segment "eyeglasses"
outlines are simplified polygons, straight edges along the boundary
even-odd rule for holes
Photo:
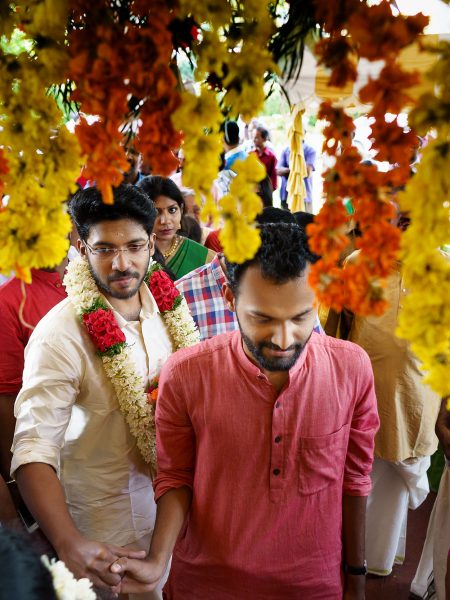
[[[138,257],[149,250],[150,244],[150,239],[146,243],[142,244],[130,244],[124,248],[106,247],[102,247],[92,248],[88,243],[84,241],[83,244],[87,247],[91,254],[95,256],[100,260],[105,260],[112,259],[116,257],[121,253],[126,253],[131,256],[135,256]]]

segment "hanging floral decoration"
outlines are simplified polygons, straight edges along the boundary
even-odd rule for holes
[[[226,249],[240,262],[246,259],[240,258],[240,249],[247,256],[255,250],[254,234],[246,237],[245,233],[250,212],[238,213],[234,221],[226,222],[231,215],[227,202],[221,204],[222,208],[216,206],[211,195],[212,184],[218,173],[222,148],[222,136],[220,129],[225,115],[235,119],[239,114],[247,121],[262,109],[265,97],[264,78],[266,73],[276,73],[278,69],[268,48],[269,40],[275,29],[274,19],[269,10],[270,2],[251,0],[241,3],[227,2],[223,0],[211,0],[201,3],[190,0],[180,0],[180,17],[193,20],[196,25],[198,34],[192,48],[197,58],[196,78],[201,88],[198,98],[185,91],[182,106],[175,112],[174,121],[183,132],[185,137],[184,145],[185,165],[183,173],[183,183],[197,191],[204,199],[202,215],[205,220],[217,223],[220,217],[225,221],[226,232],[235,231],[241,223],[243,228],[241,234],[236,236],[225,233]],[[236,210],[247,205],[236,195],[233,201]],[[250,186],[246,192],[251,195],[254,190]]]
[[[359,90],[359,100],[369,106],[375,159],[388,161],[392,167],[386,174],[365,163],[352,143],[353,123],[342,107],[323,102],[318,116],[326,122],[324,150],[332,159],[323,181],[327,199],[309,232],[312,249],[323,257],[311,269],[311,279],[320,301],[339,310],[345,305],[360,314],[378,314],[385,309],[384,282],[399,254],[400,232],[392,225],[393,209],[388,200],[390,190],[409,182],[411,157],[417,146],[416,133],[435,127],[438,137],[425,148],[422,161],[402,200],[415,221],[403,241],[402,254],[412,298],[418,298],[421,282],[427,282],[428,298],[406,304],[404,315],[414,315],[414,328],[401,323],[400,332],[411,340],[436,390],[446,389],[444,371],[448,364],[448,335],[438,331],[438,322],[449,324],[446,308],[447,263],[435,248],[444,243],[449,208],[438,199],[448,198],[448,151],[449,93],[446,84],[449,49],[444,43],[437,48],[440,60],[432,74],[440,92],[424,97],[412,114],[408,131],[396,117],[411,100],[410,90],[418,81],[418,74],[405,71],[398,60],[399,52],[417,40],[427,22],[427,17],[394,15],[390,0],[379,2],[311,0],[299,4],[278,1],[184,0],[20,0],[0,3],[0,235],[0,269],[30,282],[30,268],[52,267],[62,260],[67,250],[70,224],[64,205],[84,162],[84,175],[101,189],[105,202],[112,202],[112,188],[120,183],[129,166],[125,153],[130,145],[140,152],[153,173],[169,174],[177,164],[173,152],[184,143],[185,164],[182,184],[193,188],[202,199],[204,219],[223,220],[222,241],[228,258],[239,262],[254,255],[260,243],[253,221],[262,205],[253,191],[262,171],[253,157],[241,165],[229,193],[217,207],[210,192],[219,167],[223,119],[242,115],[245,120],[257,115],[264,102],[264,81],[278,72],[278,61],[294,74],[308,38],[324,32],[315,49],[320,63],[330,70],[330,82],[337,87],[356,80],[358,59],[383,60],[382,70]],[[350,198],[361,233],[359,260],[343,271],[339,260],[348,243],[344,231],[349,219],[342,202]],[[193,63],[195,82],[183,90],[175,59],[183,51]],[[61,113],[54,100],[56,84],[59,98],[77,117],[75,136],[62,126]],[[21,38],[21,52],[13,52],[8,45],[17,36]],[[419,241],[421,254],[412,246]],[[439,315],[434,322],[432,306]],[[438,289],[431,284],[439,278]]]
[[[74,306],[76,312],[82,320],[101,359],[106,373],[114,388],[122,412],[144,460],[156,469],[155,424],[155,413],[158,382],[157,378],[146,385],[135,369],[135,364],[124,335],[118,324],[111,308],[100,293],[91,274],[86,260],[80,257],[69,263],[64,281],[67,293]],[[146,282],[155,300],[175,349],[191,346],[199,341],[199,334],[188,308],[185,300],[158,263],[151,261],[146,278]]]
[[[5,35],[13,35],[19,28],[23,46],[28,45],[29,51],[16,54],[0,48],[0,89],[1,107],[0,148],[1,154],[0,187],[5,195],[0,201],[0,268],[6,275],[12,271],[27,282],[31,281],[30,269],[34,267],[51,267],[62,261],[68,250],[68,236],[71,226],[64,204],[71,192],[81,167],[78,145],[75,139],[61,123],[61,114],[52,97],[47,94],[47,89],[51,84],[65,81],[64,70],[67,60],[66,48],[64,43],[68,12],[66,2],[26,2],[22,10],[10,10]]]
[[[76,132],[82,152],[86,159],[85,178],[96,182],[106,203],[113,203],[112,187],[119,185],[129,167],[126,155],[127,142],[143,154],[143,159],[154,172],[167,175],[175,169],[177,162],[172,150],[180,145],[180,134],[174,129],[170,116],[180,101],[176,78],[170,67],[172,52],[172,35],[168,28],[173,16],[169,2],[142,0],[133,2],[131,11],[122,11],[105,1],[71,0],[73,26],[69,36],[68,45],[70,57],[68,76],[75,88],[70,99],[77,103],[83,113],[98,117],[92,124],[82,117],[76,128]]]
[[[255,191],[258,182],[266,176],[265,168],[258,160],[253,152],[244,161],[238,160],[232,165],[237,174],[231,183],[229,192],[220,200],[220,207],[225,219],[225,223],[219,235],[220,242],[229,261],[241,263],[254,257],[261,244],[260,234],[254,223],[255,218],[262,210],[262,201]]]
[[[378,172],[374,165],[362,163],[360,152],[352,145],[353,123],[344,110],[327,102],[322,103],[318,116],[329,123],[324,130],[323,151],[333,157],[334,164],[324,174],[324,187],[326,202],[315,222],[308,229],[312,249],[323,256],[311,269],[311,280],[321,302],[339,311],[345,306],[359,314],[380,314],[387,308],[384,293],[385,279],[395,265],[400,245],[400,233],[392,222],[396,210],[388,201],[388,190],[406,183],[410,175],[410,163],[418,141],[416,134],[410,130],[405,132],[396,120],[386,122],[385,113],[398,114],[410,100],[407,90],[418,82],[418,74],[405,72],[397,62],[397,52],[417,39],[429,19],[420,14],[413,17],[394,16],[389,2],[385,0],[378,5],[370,6],[357,0],[348,0],[338,11],[335,4],[320,0],[315,0],[316,16],[329,36],[321,40],[316,47],[320,62],[331,70],[330,82],[338,87],[356,79],[355,59],[384,60],[384,66],[376,79],[371,78],[359,92],[360,102],[372,105],[367,115],[372,118],[372,147],[377,151],[376,160],[391,162],[392,168],[388,173]],[[355,245],[361,250],[356,262],[343,269],[340,263],[341,254],[348,242],[345,235],[345,227],[349,220],[343,205],[344,198],[350,198],[354,207],[354,218],[362,232]]]
[[[450,125],[450,82],[448,74],[450,70],[450,42],[442,41],[433,50],[439,58],[429,75],[435,86],[436,93],[423,95],[410,115],[410,121],[421,136],[433,129],[436,135],[423,149],[418,171],[408,183],[405,191],[398,196],[402,210],[406,211],[411,220],[410,226],[403,235],[401,252],[404,281],[409,293],[404,299],[399,322],[398,334],[411,342],[412,349],[421,360],[426,374],[426,382],[442,396],[450,398],[450,303],[450,256],[442,250],[450,243]]]

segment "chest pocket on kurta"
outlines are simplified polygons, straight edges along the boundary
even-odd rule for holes
[[[298,454],[298,492],[302,495],[309,495],[317,493],[333,484],[342,480],[348,443],[350,424],[345,424],[339,430],[326,435],[314,437],[299,437]]]

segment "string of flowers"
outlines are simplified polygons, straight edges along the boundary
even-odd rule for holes
[[[260,233],[254,223],[256,216],[263,210],[262,201],[255,191],[257,183],[263,179],[266,175],[265,167],[258,161],[256,155],[252,153],[243,161],[239,160],[234,163],[233,167],[237,174],[231,183],[229,192],[220,200],[220,207],[225,219],[224,225],[219,234],[219,238],[225,254],[230,261],[239,263],[253,258],[261,244]]]
[[[450,42],[442,41],[433,51],[439,56],[439,60],[428,75],[435,84],[435,93],[423,95],[411,113],[410,120],[421,135],[426,135],[429,130],[435,130],[436,138],[428,143],[423,151],[418,171],[408,183],[405,192],[399,195],[400,207],[408,213],[412,223],[402,237],[401,251],[404,281],[409,294],[404,298],[399,320],[398,335],[410,341],[412,349],[420,359],[426,375],[425,379],[433,389],[443,397],[450,397],[450,382],[449,378],[450,356],[450,259],[441,249],[450,242],[450,208],[449,204],[450,176],[450,82],[448,76],[450,65]]]
[[[53,585],[56,596],[58,600],[96,600],[97,596],[93,589],[91,581],[87,578],[76,579],[70,570],[68,569],[63,561],[54,559],[49,560],[47,555],[42,555],[41,560],[44,565],[49,571],[52,577]]]
[[[400,233],[393,224],[394,208],[387,201],[387,191],[406,182],[410,174],[409,164],[418,141],[414,131],[405,132],[396,120],[387,123],[385,113],[398,114],[411,99],[405,90],[418,82],[417,74],[404,72],[397,62],[397,55],[400,50],[414,41],[427,23],[427,18],[420,14],[413,17],[394,16],[388,1],[372,6],[353,0],[349,0],[344,7],[320,0],[315,0],[316,16],[330,35],[319,42],[316,47],[320,63],[331,69],[330,84],[343,87],[347,82],[357,80],[356,59],[360,57],[370,60],[384,60],[385,64],[376,79],[371,78],[359,92],[360,101],[373,105],[368,114],[372,119],[372,146],[376,151],[377,160],[390,162],[393,168],[387,173],[378,172],[374,165],[362,164],[362,156],[351,143],[353,124],[344,110],[325,102],[321,106],[318,116],[330,122],[324,131],[325,141],[322,150],[333,157],[334,163],[324,175],[327,200],[315,224],[309,226],[311,248],[324,257],[311,268],[311,282],[315,287],[320,301],[339,311],[345,306],[359,314],[380,314],[387,308],[384,293],[385,279],[394,266],[400,245]],[[362,234],[355,244],[361,251],[356,262],[343,270],[339,263],[342,251],[347,243],[344,236],[344,227],[349,219],[342,204],[343,198],[351,198],[355,211],[353,216]]]
[[[102,360],[105,371],[113,386],[122,412],[144,460],[156,470],[155,414],[157,391],[157,377],[147,386],[136,371],[136,367],[124,334],[118,325],[113,312],[99,291],[91,274],[86,260],[80,257],[69,263],[64,280],[64,285],[76,312],[82,320]],[[158,263],[151,261],[147,275],[146,282],[156,302],[175,349],[191,346],[199,341],[199,334],[184,298]]]
[[[166,175],[175,170],[177,162],[172,150],[180,146],[180,135],[173,127],[170,116],[180,102],[176,78],[171,69],[172,38],[169,26],[173,16],[166,2],[155,0],[141,0],[133,2],[132,13],[123,18],[108,1],[71,0],[73,27],[69,35],[70,62],[67,76],[76,84],[71,99],[79,104],[81,112],[97,116],[98,120],[90,123],[82,116],[75,130],[86,162],[84,177],[96,182],[106,203],[113,203],[112,186],[118,186],[129,167],[126,156],[124,138],[137,136],[133,147],[142,152],[144,161],[151,167],[152,171]]]
[[[17,55],[8,51],[8,43],[0,53],[0,89],[2,124],[0,131],[0,148],[8,166],[3,165],[0,173],[2,192],[8,195],[0,200],[0,268],[6,275],[12,271],[26,282],[31,282],[30,269],[54,266],[63,260],[68,248],[68,236],[71,226],[64,204],[73,188],[81,166],[78,145],[66,128],[60,126],[61,114],[53,98],[47,94],[47,86],[64,79],[64,66],[67,61],[64,39],[67,17],[67,7],[61,2],[49,17],[46,13],[47,3],[42,0],[25,5],[24,10],[10,11],[8,30],[10,36],[14,35],[14,26],[22,30],[22,43],[31,49]]]
[[[192,46],[197,58],[196,79],[203,83],[199,98],[185,92],[182,104],[174,115],[174,122],[184,135],[185,166],[183,172],[183,183],[200,193],[204,200],[202,217],[215,223],[222,219],[225,223],[222,235],[225,240],[225,254],[231,253],[239,263],[257,247],[254,235],[247,235],[250,214],[257,214],[251,209],[232,218],[231,205],[238,211],[249,204],[240,200],[240,193],[232,202],[229,198],[217,208],[211,194],[212,183],[217,176],[220,163],[219,156],[222,149],[220,127],[223,120],[223,114],[235,116],[241,114],[245,121],[257,114],[265,100],[264,77],[267,72],[276,73],[278,69],[268,49],[268,42],[275,28],[273,19],[269,11],[269,3],[253,0],[243,3],[234,3],[223,0],[211,0],[203,5],[192,0],[180,0],[180,18],[191,19],[198,32]],[[251,198],[253,188],[241,192]],[[238,233],[242,225],[242,232],[237,235],[228,235],[228,231]],[[243,185],[253,185],[250,180]]]

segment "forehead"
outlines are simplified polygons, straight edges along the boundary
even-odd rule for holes
[[[88,234],[87,242],[92,245],[101,242],[107,242],[111,244],[121,245],[132,241],[141,239],[146,240],[148,237],[147,233],[141,224],[131,219],[121,219],[112,221],[103,221],[91,226]]]
[[[178,207],[178,203],[173,199],[169,197],[163,195],[159,195],[154,201],[156,207],[161,209],[166,208],[168,208],[174,205]]]
[[[256,264],[249,267],[244,273],[239,283],[237,302],[240,308],[248,312],[256,312],[279,319],[285,319],[303,312],[313,306],[315,298],[314,292],[308,283],[309,265],[301,277],[296,277],[284,283],[277,283],[272,280],[264,278],[261,273],[260,266]]]

